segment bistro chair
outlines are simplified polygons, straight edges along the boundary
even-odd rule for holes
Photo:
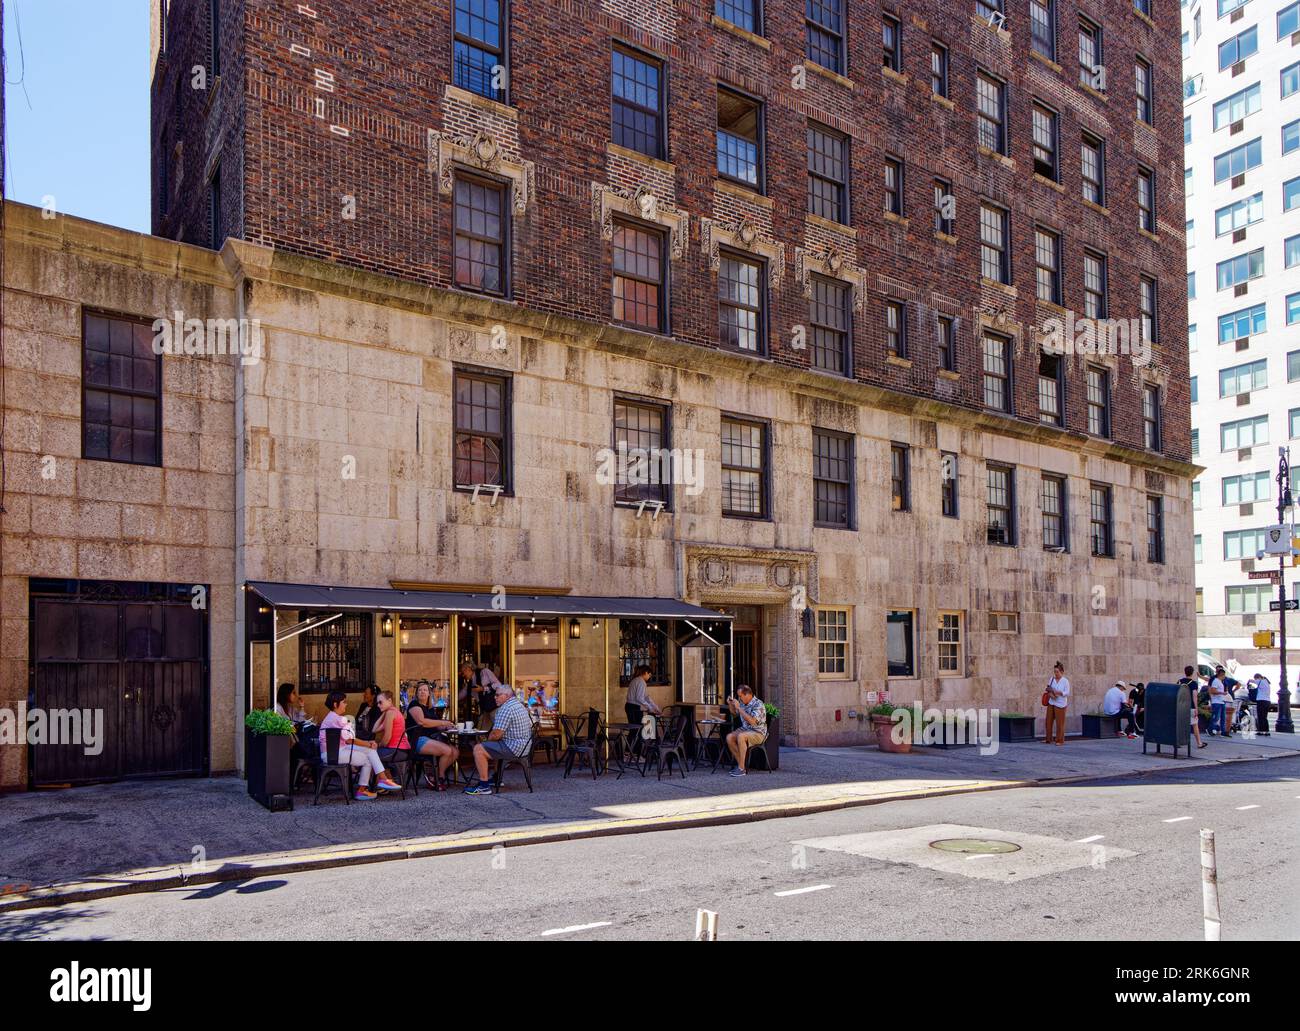
[[[585,717],[560,716],[567,741],[567,745],[564,757],[564,777],[566,780],[576,762],[589,764],[594,780],[602,771],[601,747],[604,735],[599,711],[591,708]]]
[[[535,722],[535,748],[540,748],[546,753],[546,761],[552,765],[557,764],[563,745],[563,737],[558,714],[551,710],[544,710],[537,713],[537,718]]]
[[[319,804],[320,797],[332,775],[338,780],[346,804],[350,804],[352,789],[352,777],[353,767],[348,763],[340,762],[339,755],[341,743],[342,728],[333,727],[325,730],[326,750],[314,764],[315,793],[313,805]]]
[[[500,793],[504,771],[512,766],[518,766],[522,769],[529,792],[533,793],[531,774],[533,755],[538,745],[538,728],[534,724],[528,750],[523,756],[513,756],[509,758],[494,758],[495,771],[493,781],[493,787],[494,793]]]
[[[759,768],[755,764],[756,758],[761,757],[761,768],[767,772],[773,773],[764,743],[749,748],[746,754],[746,771],[751,772],[755,771]]]
[[[649,750],[642,773],[643,777],[652,762],[657,767],[657,780],[661,778],[664,768],[675,762],[682,777],[686,778],[687,761],[685,743],[687,716],[679,713],[671,717],[666,731],[657,734],[655,739],[649,743]]]
[[[401,787],[401,799],[406,800],[406,782],[409,778],[409,772],[413,766],[411,749],[398,749],[390,757],[386,758],[381,757],[386,770]],[[393,771],[401,771],[399,775]],[[387,794],[385,791],[379,794]]]

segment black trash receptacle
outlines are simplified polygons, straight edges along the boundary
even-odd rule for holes
[[[1189,759],[1191,755],[1190,739],[1191,699],[1188,686],[1174,683],[1147,683],[1145,697],[1145,712],[1143,753],[1146,753],[1148,744],[1156,745],[1156,754],[1161,754],[1161,745],[1172,745],[1176,757],[1180,747],[1186,747]]]

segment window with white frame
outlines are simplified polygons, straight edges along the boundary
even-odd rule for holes
[[[816,611],[816,635],[818,654],[818,677],[826,679],[846,679],[852,676],[852,618],[850,609],[839,607],[818,607]]]

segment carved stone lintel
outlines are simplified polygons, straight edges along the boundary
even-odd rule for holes
[[[647,184],[642,183],[633,190],[622,189],[592,182],[592,218],[600,227],[602,240],[612,240],[614,233],[614,214],[622,214],[661,226],[669,231],[670,255],[673,260],[679,260],[685,256],[689,242],[689,215],[684,211],[665,205]]]
[[[454,169],[458,166],[482,170],[511,180],[513,209],[519,217],[525,214],[535,195],[535,166],[533,162],[511,160],[504,155],[500,143],[488,132],[481,130],[472,136],[447,134],[431,129],[427,133],[427,158],[429,170],[434,173],[440,194],[451,194],[454,187]]]
[[[795,276],[804,296],[812,299],[812,277],[814,273],[849,282],[853,290],[854,311],[860,313],[864,310],[867,294],[866,272],[850,260],[850,256],[842,249],[833,245],[826,245],[814,248],[795,247]]]
[[[716,272],[720,270],[720,247],[725,246],[761,255],[768,259],[768,276],[770,287],[779,287],[783,281],[786,265],[784,246],[761,231],[757,225],[747,218],[733,224],[724,223],[708,218],[701,218],[701,246],[709,261],[711,269]]]

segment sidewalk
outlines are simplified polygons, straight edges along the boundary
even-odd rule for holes
[[[126,782],[65,790],[0,796],[0,911],[26,906],[310,868],[599,835],[763,819],[928,795],[1144,774],[1228,761],[1251,761],[1300,754],[1300,738],[1278,735],[1249,741],[1214,739],[1191,759],[1141,754],[1141,741],[1070,739],[1064,748],[1035,743],[1004,744],[997,755],[981,756],[978,749],[918,749],[907,755],[881,753],[874,747],[782,749],[781,770],[735,778],[701,769],[682,779],[574,775],[563,781],[559,771],[543,765],[534,771],[535,793],[529,794],[518,770],[508,773],[504,792],[496,797],[431,792],[346,805],[336,792],[317,806],[301,794],[292,813],[270,813],[247,797],[243,780],[226,778]]]

